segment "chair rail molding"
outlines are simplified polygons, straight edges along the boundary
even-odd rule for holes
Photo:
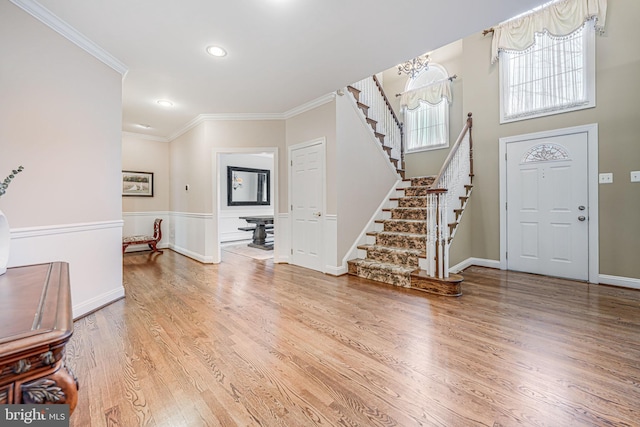
[[[9,266],[17,266],[61,261],[68,262],[70,267],[71,292],[73,305],[72,309],[74,319],[81,317],[103,306],[123,297],[125,293],[122,283],[122,254],[121,250],[123,221],[119,220],[15,228],[11,230],[11,251],[9,261]]]

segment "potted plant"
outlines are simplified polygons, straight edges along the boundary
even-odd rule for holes
[[[6,217],[0,209],[0,275],[5,274],[9,256],[9,249],[10,239],[9,226]],[[0,184],[0,198],[5,194],[13,178],[19,173],[23,171],[23,166],[19,166],[18,168],[13,170]]]

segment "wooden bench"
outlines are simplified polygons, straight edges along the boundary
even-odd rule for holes
[[[123,237],[122,248],[123,255],[129,245],[147,244],[152,251],[153,252],[161,253],[164,251],[157,249],[157,243],[161,240],[162,236],[161,227],[162,219],[157,218],[154,222],[154,229],[153,236],[145,235],[137,235],[133,236]]]

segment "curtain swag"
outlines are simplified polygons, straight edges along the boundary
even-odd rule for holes
[[[604,30],[606,16],[607,0],[565,0],[550,5],[540,10],[494,27],[491,54],[491,63],[495,63],[498,58],[499,51],[505,50],[518,51],[523,51],[534,44],[535,34],[547,32],[553,36],[560,37],[568,35],[580,28],[584,23],[594,18],[596,30],[600,31]]]
[[[426,86],[405,92],[401,95],[400,104],[401,108],[407,107],[410,110],[417,108],[422,100],[434,105],[436,105],[444,99],[450,104],[452,98],[449,79],[445,79],[441,81],[433,83]]]

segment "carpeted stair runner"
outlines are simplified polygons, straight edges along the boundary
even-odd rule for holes
[[[366,258],[347,261],[349,274],[398,286],[411,287],[411,274],[419,272],[419,258],[426,258],[426,239],[427,191],[434,181],[434,177],[419,177],[410,179],[410,186],[397,190],[404,191],[404,196],[396,199],[397,207],[382,210],[388,218],[375,221],[381,226],[382,230],[368,233],[369,239],[374,241],[368,244],[357,247],[366,252]]]

